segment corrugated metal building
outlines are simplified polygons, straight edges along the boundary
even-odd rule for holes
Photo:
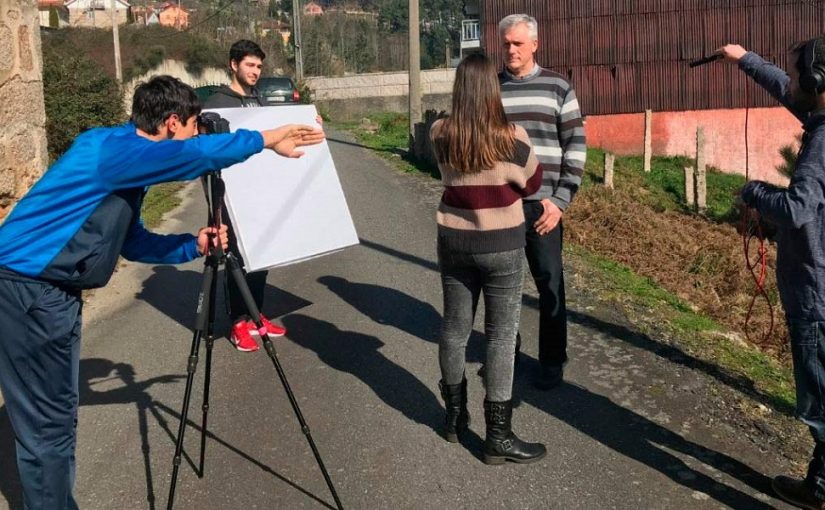
[[[656,112],[687,112],[701,110],[723,110],[727,118],[718,118],[718,123],[733,128],[742,121],[743,112],[729,109],[771,107],[768,111],[753,110],[751,131],[756,143],[761,135],[772,139],[764,154],[751,154],[759,174],[768,174],[778,161],[777,131],[785,144],[791,141],[798,125],[793,117],[773,110],[777,103],[759,88],[749,82],[735,66],[717,63],[691,69],[687,62],[709,54],[729,41],[739,43],[783,67],[788,64],[788,49],[795,42],[822,34],[825,30],[825,2],[798,0],[479,0],[479,4],[482,45],[499,63],[503,61],[497,26],[499,19],[511,13],[528,13],[539,21],[538,62],[570,78],[575,85],[583,112],[588,115],[590,140],[617,152],[639,152],[642,142],[616,144],[605,138],[598,127],[608,121],[631,122],[635,131],[636,115],[613,117],[617,114],[634,114],[650,109]],[[674,123],[695,129],[697,123],[717,122],[705,112],[694,120],[683,113],[672,118],[656,114],[660,125],[653,130],[660,133],[659,141],[654,135],[654,152],[661,154],[690,153],[692,135],[685,129],[678,129],[685,140],[674,144]],[[711,163],[727,170],[742,171],[744,157],[731,157],[732,147],[721,147],[718,157],[711,155]],[[774,120],[767,132],[760,134],[759,121],[761,117]],[[742,134],[720,133],[731,145],[744,138]],[[622,132],[615,125],[609,131]]]

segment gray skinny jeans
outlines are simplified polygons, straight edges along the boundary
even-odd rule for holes
[[[438,251],[444,302],[444,310],[439,347],[439,358],[443,381],[449,385],[460,384],[464,378],[466,346],[473,327],[474,317],[480,294],[483,290],[485,306],[485,332],[487,343],[485,369],[487,400],[495,402],[511,401],[513,380],[515,341],[519,325],[523,276],[524,256],[523,249],[501,252],[478,254],[451,252],[440,247]]]

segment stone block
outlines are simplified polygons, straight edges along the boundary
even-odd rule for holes
[[[31,34],[28,26],[21,25],[18,30],[19,67],[23,71],[30,72],[33,68],[33,60],[31,38]]]
[[[42,86],[42,82],[26,82],[17,76],[0,85],[0,125],[7,126],[17,123],[24,123],[34,126],[45,126],[45,112]]]
[[[18,198],[16,195],[16,174],[12,168],[3,166],[0,172],[0,197],[5,197]]]
[[[10,76],[14,69],[14,39],[12,29],[4,23],[0,23],[0,81],[4,81]]]

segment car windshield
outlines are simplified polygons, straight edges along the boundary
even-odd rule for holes
[[[289,91],[293,89],[292,81],[288,78],[281,78],[270,77],[266,78],[261,78],[256,87],[262,92],[281,90]]]

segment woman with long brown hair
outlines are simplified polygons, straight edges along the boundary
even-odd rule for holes
[[[467,384],[464,374],[466,345],[472,329],[477,301],[483,292],[485,307],[485,332],[487,340],[485,379],[486,395],[484,406],[486,433],[483,458],[486,464],[499,464],[509,461],[524,463],[538,460],[547,453],[543,444],[522,442],[511,430],[514,351],[520,313],[525,237],[525,222],[521,199],[535,192],[541,183],[541,169],[524,129],[507,122],[501,100],[498,79],[492,62],[481,53],[465,57],[457,68],[450,117],[435,122],[430,133],[445,189],[437,212],[438,234],[438,253],[444,299],[444,311],[439,344],[439,359],[442,375],[440,387],[446,406],[446,439],[455,443],[468,426]]]

